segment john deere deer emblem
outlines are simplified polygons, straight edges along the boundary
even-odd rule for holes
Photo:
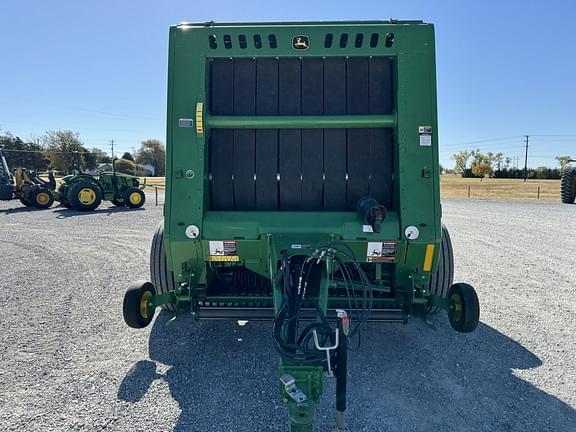
[[[308,49],[310,44],[309,37],[304,35],[301,35],[293,37],[292,45],[293,43],[293,48],[297,50],[304,50]]]

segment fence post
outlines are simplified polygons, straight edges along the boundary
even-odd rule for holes
[[[467,194],[468,198],[470,198],[470,195],[471,187],[472,186],[468,185],[468,196]]]
[[[155,186],[155,205],[158,206],[158,187]]]
[[[540,197],[540,186],[538,186],[537,198],[539,201]]]

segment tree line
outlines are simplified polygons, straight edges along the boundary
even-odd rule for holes
[[[79,168],[83,171],[95,170],[102,164],[111,164],[112,160],[108,153],[98,148],[88,149],[81,140],[78,133],[67,130],[60,130],[56,131],[48,131],[37,139],[24,140],[7,132],[0,135],[0,147],[10,168],[22,167],[39,171],[52,170],[68,174]],[[146,171],[144,167],[148,166],[153,168],[155,176],[163,176],[165,172],[165,147],[158,139],[149,139],[142,142],[139,149],[133,155],[129,152],[125,152],[120,159],[116,159],[115,166],[118,172],[135,175],[143,175]]]
[[[512,158],[506,157],[500,152],[494,153],[490,152],[484,153],[477,149],[472,151],[464,150],[453,154],[452,158],[455,162],[455,166],[453,170],[444,170],[445,172],[461,174],[464,177],[475,177],[481,179],[485,177],[504,178],[524,178],[524,169],[511,166]],[[568,165],[571,158],[570,156],[557,156],[556,159],[560,166],[559,168],[541,167],[527,169],[527,178],[532,179],[560,179],[562,172]]]

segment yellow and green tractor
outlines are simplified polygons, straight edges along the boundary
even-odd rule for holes
[[[117,206],[124,206],[134,209],[142,207],[145,202],[145,195],[140,186],[138,177],[118,173],[114,172],[104,172],[97,176],[81,173],[67,176],[63,178],[55,197],[63,206],[80,211],[90,211],[96,209],[103,200],[110,201]]]

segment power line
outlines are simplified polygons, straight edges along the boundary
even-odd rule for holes
[[[492,142],[505,141],[519,139],[523,137],[518,135],[518,136],[505,137],[497,138],[484,139],[472,141],[456,143],[446,144],[442,144],[441,147],[452,147],[464,145],[476,144],[481,143]]]

